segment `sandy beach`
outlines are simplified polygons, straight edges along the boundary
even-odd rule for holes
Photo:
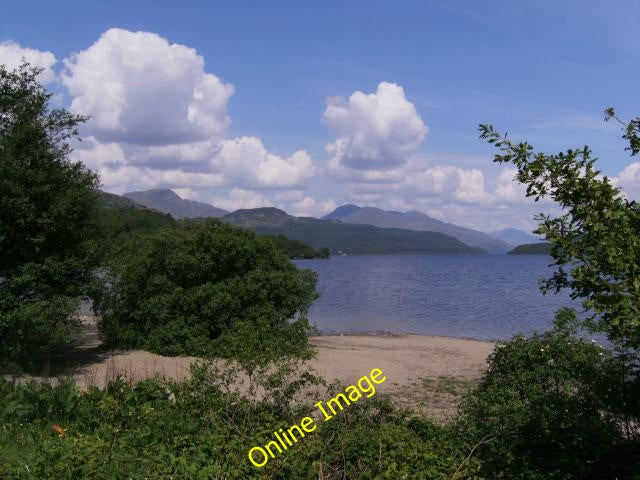
[[[425,412],[436,418],[445,419],[451,416],[461,395],[476,384],[486,368],[487,357],[496,345],[490,342],[454,338],[416,335],[333,335],[311,337],[310,342],[318,353],[309,365],[329,383],[338,380],[345,385],[353,383],[374,368],[380,368],[388,379],[378,390],[379,394],[388,395],[399,405]],[[87,328],[85,337],[77,352],[78,360],[70,374],[82,389],[92,385],[103,387],[110,379],[122,376],[132,381],[139,381],[157,374],[179,380],[188,377],[190,365],[199,359],[195,357],[167,357],[143,351],[105,352],[98,348],[100,344],[92,317],[84,317],[83,322]]]
[[[422,377],[449,377],[464,380],[479,379],[486,366],[486,358],[493,348],[495,343],[455,338],[414,335],[379,336],[375,335],[311,336],[311,344],[316,348],[318,353],[312,364],[326,379],[337,378],[346,382],[352,382],[372,368],[380,368],[387,374],[390,384],[396,386],[404,386]]]

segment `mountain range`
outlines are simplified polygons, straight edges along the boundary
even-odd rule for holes
[[[468,245],[481,248],[491,253],[505,253],[513,247],[499,238],[495,238],[485,233],[438,220],[427,215],[416,211],[404,212],[382,210],[374,207],[360,207],[349,204],[339,207],[322,218],[328,220],[339,220],[346,223],[372,225],[384,228],[398,228],[419,231],[439,232],[451,236]]]
[[[304,242],[315,248],[328,247],[335,253],[470,253],[474,252],[505,253],[516,245],[524,243],[534,243],[539,240],[533,235],[513,228],[496,231],[489,234],[445,222],[416,211],[405,212],[387,211],[373,207],[361,207],[351,204],[342,205],[320,219],[309,217],[296,217],[274,207],[236,210],[232,213],[208,204],[184,199],[170,189],[154,189],[127,193],[122,196],[102,192],[103,202],[124,207],[138,205],[169,214],[175,218],[191,218],[218,217],[226,222],[264,234],[281,235]]]
[[[316,249],[327,247],[335,254],[444,254],[467,253],[487,253],[480,248],[469,246],[450,236],[437,232],[419,231],[395,228],[383,228],[370,225],[350,224],[334,220],[325,220],[309,217],[294,217],[277,208],[267,207],[263,208],[237,210],[221,218],[224,221],[240,227],[252,230],[259,234],[280,235],[306,243]]]

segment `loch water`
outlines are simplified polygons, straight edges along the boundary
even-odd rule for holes
[[[298,267],[314,270],[318,275],[318,289],[321,295],[309,312],[310,319],[322,333],[409,333],[489,340],[507,339],[516,334],[531,334],[534,330],[543,331],[551,327],[555,310],[565,306],[580,306],[569,298],[568,292],[543,295],[538,288],[539,281],[550,276],[554,270],[548,255],[367,255],[363,256],[333,256],[329,259],[295,260]]]

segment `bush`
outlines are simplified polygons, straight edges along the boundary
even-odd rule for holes
[[[630,350],[640,351],[640,291],[637,272],[640,255],[640,244],[637,239],[640,228],[640,204],[626,197],[609,178],[596,169],[596,160],[588,146],[551,155],[535,151],[533,146],[527,142],[515,143],[489,125],[480,125],[481,136],[498,149],[493,162],[511,164],[517,169],[516,180],[526,186],[526,196],[539,200],[546,198],[553,200],[563,213],[559,216],[540,214],[536,218],[540,223],[535,233],[543,235],[551,245],[550,254],[557,269],[542,285],[544,291],[558,291],[567,288],[572,298],[581,300],[586,314],[581,323],[589,330],[606,334],[612,343]],[[625,139],[629,141],[629,149],[633,155],[640,153],[640,120],[637,118],[625,125]],[[615,114],[612,109],[607,109],[605,118],[612,118]]]
[[[104,288],[96,300],[96,309],[102,316],[99,326],[106,346],[118,348],[141,348],[165,355],[216,355],[244,359],[258,363],[286,355],[309,356],[307,310],[317,295],[315,288],[316,278],[312,272],[298,270],[269,240],[213,219],[201,221],[181,221],[174,226],[135,236],[124,242],[109,266]]]
[[[463,446],[448,428],[437,426],[427,419],[416,417],[395,409],[387,400],[372,398],[353,405],[326,423],[320,422],[316,433],[296,446],[286,462],[282,462],[279,478],[302,479],[314,480],[320,478],[327,480],[350,479],[413,479],[418,480],[441,479],[463,479],[474,478],[479,467],[476,459],[467,460]]]
[[[460,435],[471,445],[477,445],[477,454],[482,466],[481,473],[488,478],[529,479],[614,479],[630,478],[635,459],[631,453],[636,447],[635,462],[638,462],[638,442],[625,436],[615,407],[625,387],[625,378],[621,374],[624,364],[609,351],[597,345],[575,337],[569,331],[557,329],[548,333],[535,335],[528,339],[520,336],[505,344],[499,345],[491,356],[488,370],[480,386],[464,400],[458,424]],[[560,323],[572,314],[568,311],[561,311],[559,315]]]

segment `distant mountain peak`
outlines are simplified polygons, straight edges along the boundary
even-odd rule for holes
[[[247,209],[240,209],[236,210],[231,214],[239,214],[251,212],[252,214],[263,215],[271,215],[279,217],[289,217],[289,214],[282,210],[275,207],[257,207],[259,208]]]
[[[227,211],[213,206],[206,203],[189,200],[181,198],[177,193],[170,189],[152,189],[145,191],[137,191],[124,194],[125,197],[131,199],[140,204],[164,213],[168,213],[175,218],[192,218],[215,217],[220,217],[228,213]]]
[[[160,196],[164,196],[167,198],[183,200],[176,192],[171,189],[165,189],[157,188],[155,189],[151,189],[144,191],[139,191],[129,192],[132,194],[144,193],[157,195]],[[127,195],[129,194],[124,194]]]
[[[330,213],[321,218],[325,220],[334,219],[339,219],[346,216],[350,215],[362,209],[363,208],[353,204],[346,204],[338,207]]]

